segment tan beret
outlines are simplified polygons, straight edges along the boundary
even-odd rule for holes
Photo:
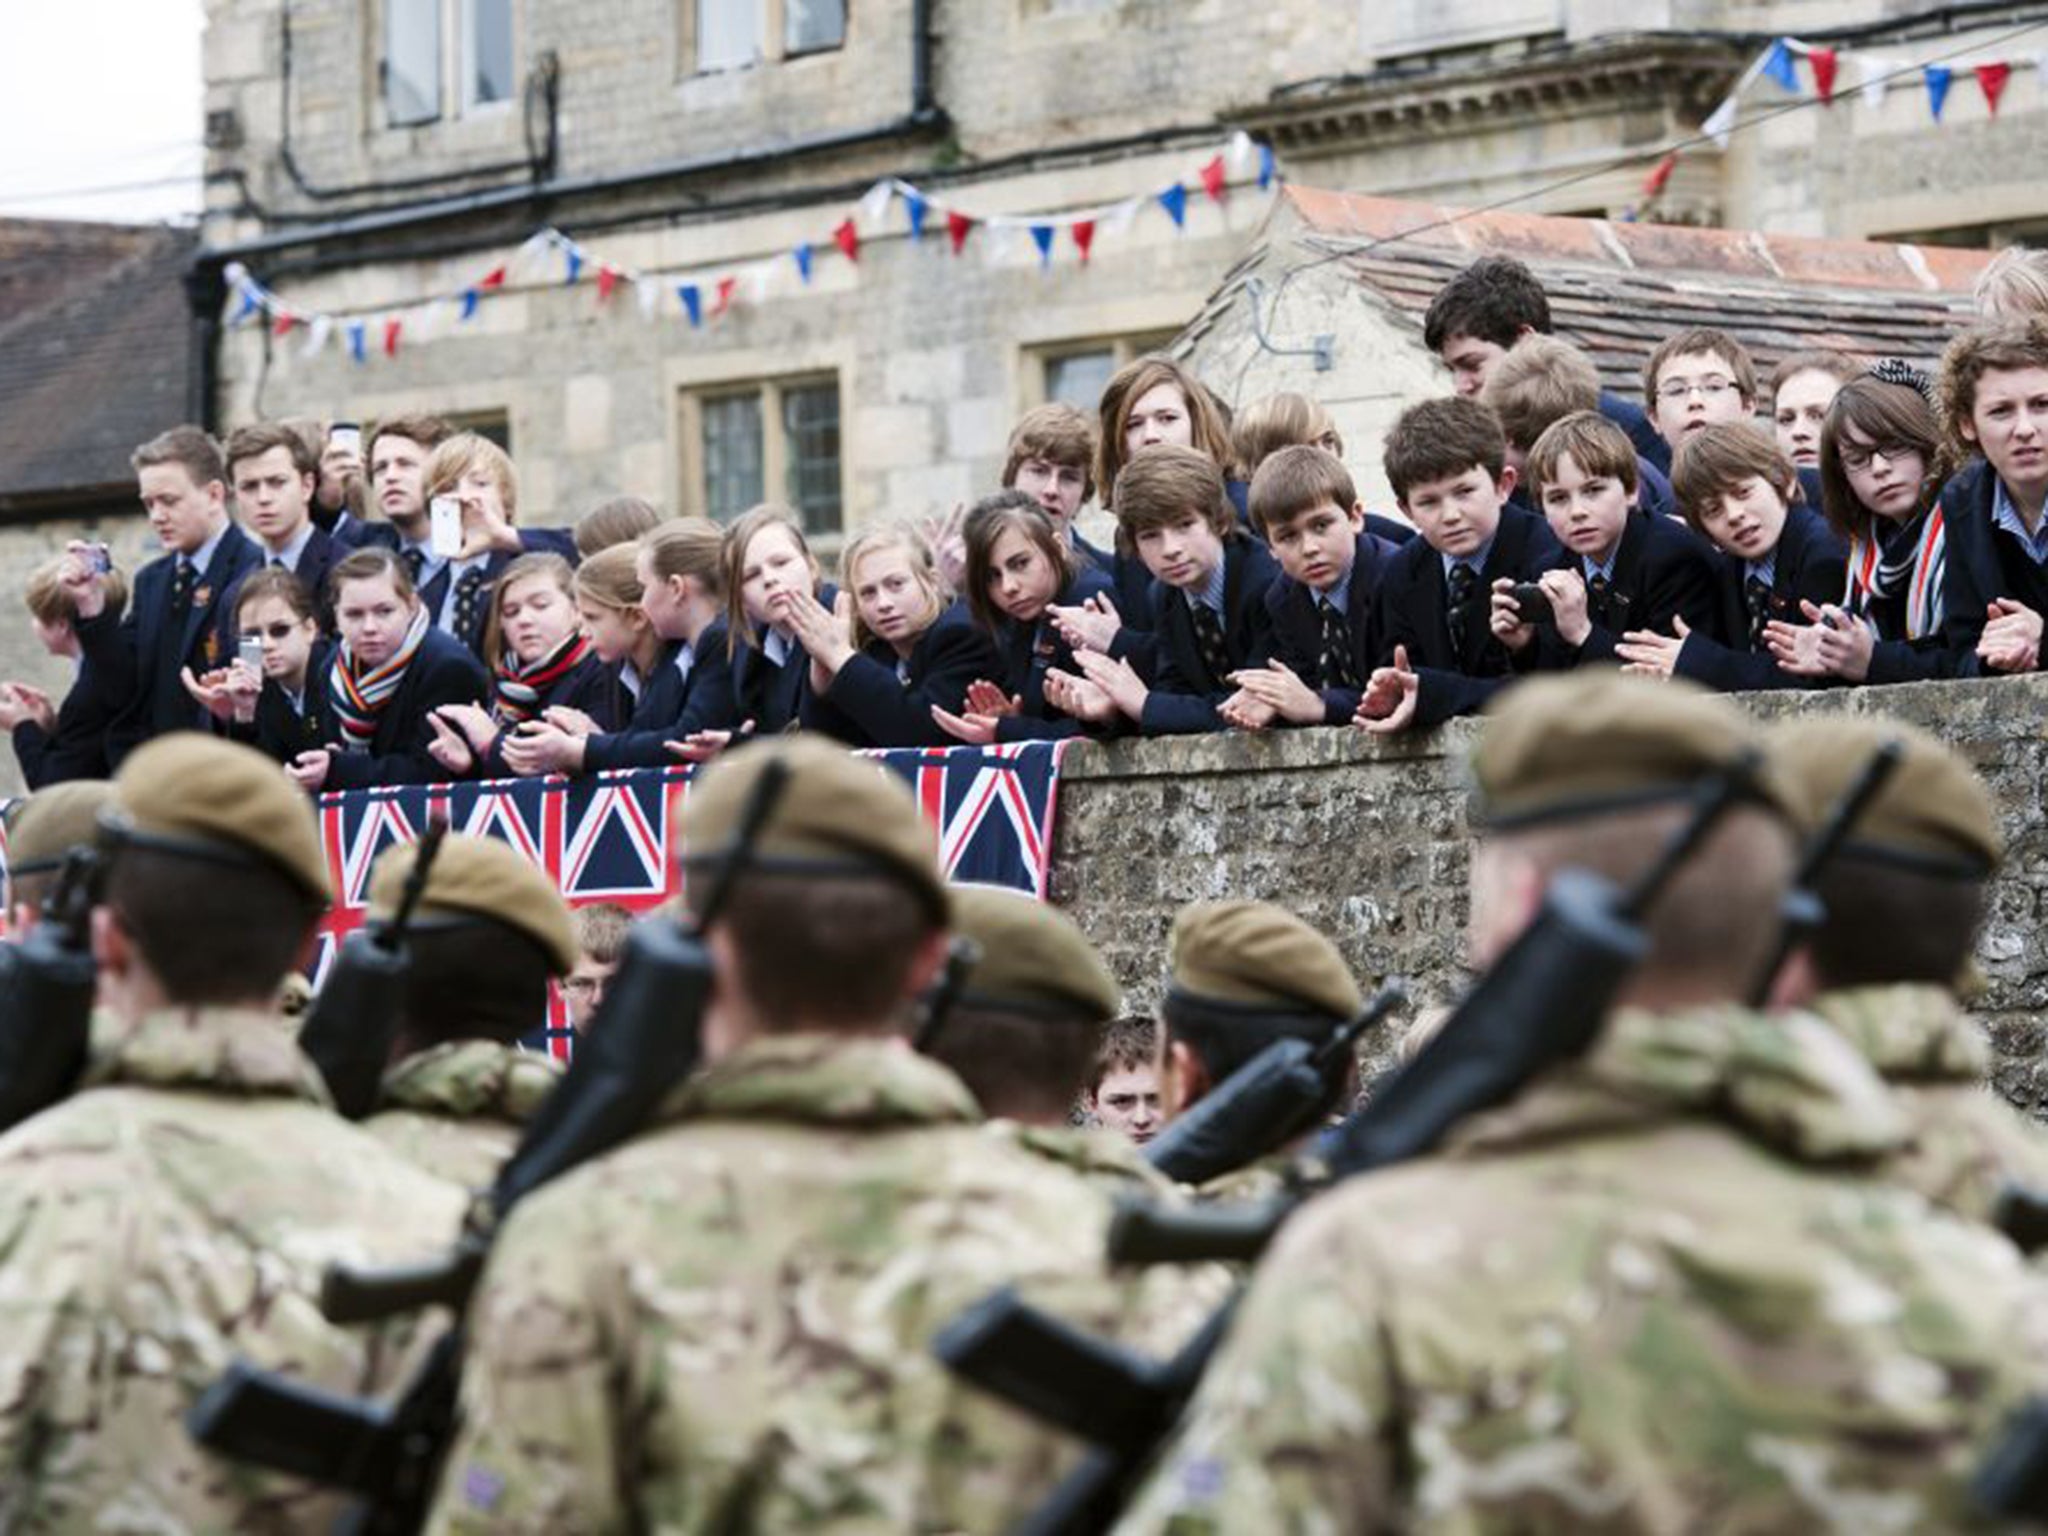
[[[1497,696],[1470,762],[1478,817],[1489,830],[1601,814],[1683,798],[1706,776],[1732,766],[1758,746],[1748,717],[1732,702],[1680,680],[1652,681],[1600,667],[1525,681]],[[1753,779],[1758,798],[1783,813],[1789,813],[1785,792],[1761,761]]]
[[[117,796],[105,819],[118,829],[132,830],[141,842],[205,857],[238,856],[269,862],[322,904],[331,899],[330,881],[309,801],[272,760],[251,748],[194,732],[179,732],[151,740],[126,758],[114,781]]]
[[[694,866],[722,858],[731,851],[756,787],[771,764],[783,764],[788,776],[753,850],[759,867],[820,874],[873,873],[894,875],[922,897],[940,922],[947,920],[949,900],[936,858],[936,834],[904,783],[894,772],[815,736],[787,736],[754,742],[718,758],[691,784],[678,819],[684,858]]]
[[[547,955],[555,975],[567,974],[578,956],[568,908],[553,883],[508,844],[492,838],[452,833],[445,836],[431,867],[417,911],[421,917],[444,916],[485,917],[532,938]],[[369,888],[369,914],[372,919],[385,920],[395,913],[407,880],[417,863],[418,847],[404,844],[389,848],[376,859]]]
[[[7,851],[9,872],[17,876],[54,871],[72,847],[92,845],[98,837],[100,813],[115,799],[114,785],[104,780],[78,780],[52,785],[36,792],[9,810]]]
[[[1021,892],[987,887],[954,887],[952,894],[955,932],[974,941],[981,953],[968,977],[963,997],[985,1005],[1045,1006],[1106,1021],[1119,1010],[1120,990],[1095,949],[1066,914]]]
[[[1171,985],[1175,991],[1192,999],[1296,1011],[1313,1010],[1344,1020],[1359,1012],[1364,1003],[1358,984],[1333,944],[1297,916],[1271,903],[1255,901],[1219,901],[1190,904],[1175,917],[1170,940]]]
[[[1773,767],[1790,791],[1797,823],[1810,834],[1824,822],[1854,780],[1888,740],[1902,747],[1902,759],[1848,833],[1847,849],[1931,858],[1969,872],[1988,875],[2002,859],[2003,845],[1992,795],[1967,763],[1937,738],[1916,727],[1885,717],[1818,716],[1789,720],[1772,728],[1764,738]]]

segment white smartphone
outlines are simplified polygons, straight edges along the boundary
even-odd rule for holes
[[[459,555],[463,542],[461,508],[457,498],[450,496],[432,498],[430,505],[430,548],[435,555],[452,560]]]
[[[336,423],[329,430],[328,447],[344,449],[352,453],[360,454],[362,434],[359,425],[344,423]]]
[[[241,636],[238,642],[238,658],[242,664],[261,676],[263,659],[263,644],[260,637],[252,636]]]

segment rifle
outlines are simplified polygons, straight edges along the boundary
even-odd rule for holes
[[[732,850],[724,859],[690,929],[669,918],[648,918],[635,926],[611,984],[563,1079],[543,1102],[451,1252],[423,1265],[369,1273],[334,1265],[324,1276],[320,1304],[333,1323],[370,1322],[437,1303],[464,1314],[498,1227],[517,1203],[547,1182],[626,1141],[700,1062],[702,1014],[714,977],[703,936],[715,921],[786,785],[789,769],[779,761],[766,766],[747,803]],[[455,1424],[465,1325],[460,1320],[438,1340],[426,1361],[392,1404],[338,1396],[239,1361],[209,1388],[187,1416],[187,1428],[199,1443],[221,1454],[350,1491],[359,1496],[344,1528],[364,1533],[411,1532],[420,1526]]]
[[[1329,1112],[1334,1096],[1331,1081],[1337,1067],[1349,1059],[1357,1040],[1408,999],[1406,984],[1395,978],[1382,987],[1361,1010],[1320,1042],[1289,1037],[1268,1044],[1189,1110],[1178,1116],[1144,1151],[1147,1162],[1176,1183],[1200,1184],[1265,1157],[1313,1126]]]
[[[1583,1053],[1597,1035],[1618,994],[1649,948],[1641,920],[1668,883],[1751,782],[1754,760],[1747,757],[1694,790],[1692,813],[1644,874],[1626,891],[1585,870],[1563,869],[1552,879],[1536,918],[1465,996],[1441,1031],[1333,1135],[1331,1164],[1337,1178],[1423,1156],[1457,1121],[1509,1098],[1542,1072]],[[1057,1426],[1080,1433],[1097,1447],[1018,1528],[1035,1536],[1106,1530],[1138,1474],[1170,1431],[1228,1330],[1237,1298],[1228,1299],[1178,1353],[1162,1364],[1080,1333],[1002,1290],[973,1305],[946,1326],[932,1346],[942,1361],[975,1384]],[[1250,1251],[1259,1251],[1306,1196],[1295,1192],[1243,1213]],[[1143,1232],[1166,1234],[1174,1258],[1186,1251],[1175,1213],[1153,1210],[1142,1219]],[[1112,1223],[1112,1241],[1120,1257],[1134,1257],[1133,1213],[1127,1206]]]
[[[41,908],[41,919],[21,943],[0,948],[0,1130],[12,1126],[65,1097],[78,1082],[87,1060],[97,974],[90,943],[90,915],[99,898],[105,875],[105,857],[95,849],[76,846],[66,854],[59,876]]]
[[[404,985],[409,966],[408,929],[449,826],[444,817],[431,820],[418,842],[416,858],[404,884],[395,911],[388,920],[347,935],[299,1030],[297,1043],[319,1070],[341,1115],[349,1120],[361,1120],[375,1109],[399,1020],[404,1013]]]
[[[950,941],[945,965],[938,981],[925,996],[922,1016],[913,1037],[912,1047],[919,1055],[929,1055],[966,986],[974,967],[981,959],[981,948],[976,942],[962,935],[956,935]]]

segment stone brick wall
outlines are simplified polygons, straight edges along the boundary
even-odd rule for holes
[[[1479,726],[1460,721],[1429,737],[1383,742],[1350,730],[1305,730],[1257,738],[1233,735],[1075,746],[1067,757],[1056,831],[1052,893],[1100,946],[1136,1006],[1156,1002],[1172,915],[1189,901],[1217,897],[1264,898],[1286,905],[1333,938],[1368,987],[1395,973],[1408,978],[1418,1007],[1449,1001],[1461,986],[1469,838],[1462,764]],[[1996,1085],[2011,1101],[2037,1113],[2048,1107],[2048,1071],[2040,1013],[2048,1001],[2048,813],[2043,812],[2048,776],[2048,677],[1750,697],[1759,715],[1830,710],[1893,714],[1943,736],[1978,768],[1999,799],[2009,851],[1977,950],[1988,988],[1978,1006],[1997,1048]],[[1375,1064],[1385,1063],[1414,1014],[1411,1008],[1367,1044]]]

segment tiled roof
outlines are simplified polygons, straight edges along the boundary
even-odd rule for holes
[[[181,279],[195,246],[196,234],[176,229],[0,219],[0,512],[28,502],[129,481],[128,455],[136,444],[185,418],[190,331]]]

